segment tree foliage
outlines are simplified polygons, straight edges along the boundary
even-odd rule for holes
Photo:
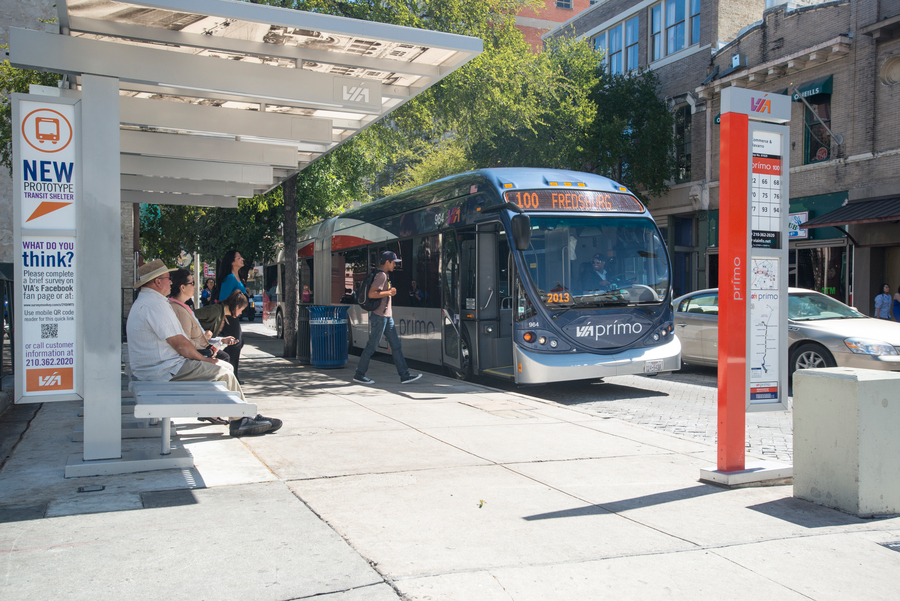
[[[595,145],[594,163],[589,170],[605,175],[623,184],[646,200],[648,196],[659,196],[668,189],[666,182],[673,177],[675,165],[672,149],[674,142],[674,120],[665,103],[657,96],[658,78],[652,70],[624,75],[617,75],[599,80],[591,95],[597,107],[597,116],[590,130],[590,137]]]

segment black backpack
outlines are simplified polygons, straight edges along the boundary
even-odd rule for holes
[[[383,272],[380,270],[374,270],[368,274],[364,280],[360,284],[356,293],[356,300],[358,305],[365,311],[372,311],[378,308],[383,298],[369,298],[368,294],[376,275]]]

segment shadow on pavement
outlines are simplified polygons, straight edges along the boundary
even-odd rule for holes
[[[747,507],[750,509],[778,519],[792,523],[805,528],[814,528],[861,524],[871,522],[837,510],[792,497],[786,497],[781,499]]]
[[[726,489],[709,485],[697,485],[692,487],[626,499],[609,503],[603,503],[579,508],[533,515],[522,518],[528,521],[573,517],[577,517],[607,513],[618,513],[629,510],[675,502],[728,491]]]

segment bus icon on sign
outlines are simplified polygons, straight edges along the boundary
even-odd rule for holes
[[[35,135],[37,140],[42,144],[46,141],[50,141],[55,145],[60,139],[60,124],[59,119],[43,117],[35,117]]]

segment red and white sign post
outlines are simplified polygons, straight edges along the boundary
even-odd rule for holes
[[[789,126],[791,107],[791,97],[729,86],[722,92],[720,138],[720,217],[717,470],[701,470],[701,479],[731,485],[791,477],[791,465],[769,462],[745,466],[746,411],[787,410],[787,309]]]

